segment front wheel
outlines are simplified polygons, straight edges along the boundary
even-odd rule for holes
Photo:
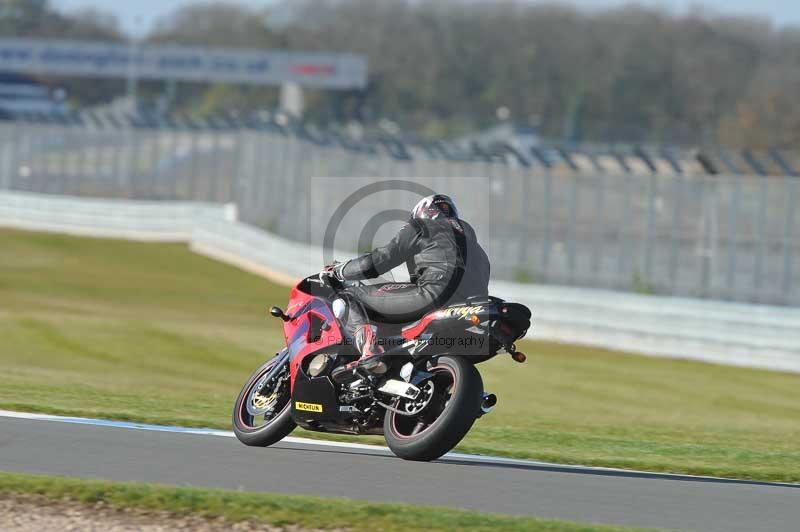
[[[290,434],[296,426],[291,416],[288,359],[284,359],[279,355],[264,364],[252,375],[238,396],[235,403],[232,422],[233,430],[237,438],[246,445],[264,447],[274,444]],[[269,375],[276,363],[281,363],[284,367],[273,376]]]
[[[443,357],[429,364],[427,371],[434,375],[420,385],[421,392],[415,401],[402,399],[393,406],[402,413],[387,411],[384,421],[384,435],[389,448],[398,456],[407,460],[430,461],[440,457],[457,445],[469,431],[480,412],[483,389],[482,379],[474,365],[461,357]]]

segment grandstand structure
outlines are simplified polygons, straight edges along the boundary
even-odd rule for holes
[[[22,115],[12,122],[0,122],[0,188],[53,194],[149,200],[187,200],[237,204],[240,220],[295,241],[321,245],[326,222],[355,186],[388,179],[412,181],[453,194],[488,246],[496,279],[783,305],[800,305],[800,216],[796,213],[800,192],[797,161],[788,152],[737,152],[719,149],[684,150],[642,146],[576,146],[540,145],[524,153],[510,145],[461,146],[443,141],[425,141],[377,132],[356,134],[294,122],[281,115],[222,116],[200,119],[149,114],[123,115],[90,111],[59,116]],[[342,232],[358,235],[377,210],[395,208],[414,199],[387,196],[372,198],[368,209],[343,225]],[[356,244],[343,244],[340,249],[358,252]]]

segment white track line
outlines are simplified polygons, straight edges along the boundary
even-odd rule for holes
[[[0,418],[9,418],[77,424],[127,429],[234,438],[235,434],[230,431],[205,428],[193,428],[156,425],[139,423],[53,415],[0,410]],[[443,459],[458,460],[480,463],[516,466],[540,466],[591,472],[626,473],[636,475],[652,475],[666,478],[729,481],[737,480],[718,477],[663,473],[614,468],[561,464],[528,460],[451,452],[444,455]],[[283,439],[281,443],[362,450],[377,451],[383,454],[392,454],[389,448],[384,446],[322,440],[290,436]],[[800,487],[798,484],[752,481],[762,484],[782,486]]]

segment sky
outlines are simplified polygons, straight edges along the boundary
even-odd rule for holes
[[[147,33],[157,19],[170,13],[181,6],[194,3],[189,0],[50,0],[56,7],[66,11],[86,7],[94,7],[117,14],[124,30],[137,36]],[[766,17],[779,26],[794,24],[800,25],[800,0],[637,0],[638,4],[662,7],[677,13],[681,13],[698,4],[724,14],[745,14]],[[630,3],[630,0],[571,0],[567,2],[583,8],[593,9]],[[264,7],[274,3],[274,0],[232,0],[239,3],[255,7]]]

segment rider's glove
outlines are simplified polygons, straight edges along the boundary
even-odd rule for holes
[[[320,273],[320,278],[325,277],[331,277],[335,279],[340,282],[344,281],[342,270],[345,264],[340,262],[335,261],[332,264],[326,265]]]

